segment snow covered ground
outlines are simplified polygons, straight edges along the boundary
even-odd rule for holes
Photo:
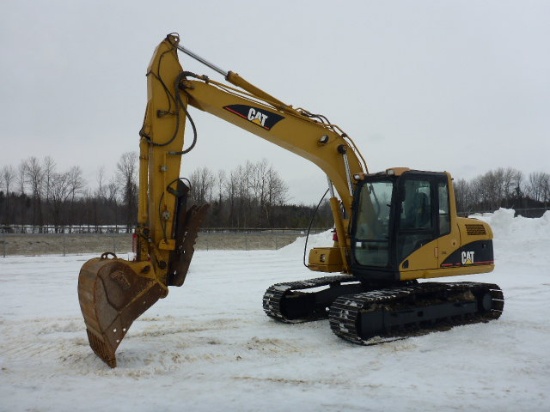
[[[429,411],[456,410],[507,411],[549,411],[550,407],[550,211],[539,219],[513,218],[513,211],[503,210],[481,218],[490,222],[495,232],[496,271],[466,279],[499,283],[506,297],[504,315],[498,321],[455,328],[451,330],[370,347],[355,346],[334,336],[326,320],[297,326],[277,323],[264,316],[261,300],[265,289],[273,283],[316,276],[301,265],[303,239],[279,251],[197,251],[185,287],[175,289],[135,322],[117,352],[118,368],[110,369],[92,353],[88,345],[76,294],[78,269],[89,256],[8,257],[0,260],[0,411],[283,411]],[[329,234],[315,236],[313,243],[330,244]]]

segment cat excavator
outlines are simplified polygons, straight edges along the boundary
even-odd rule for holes
[[[491,272],[494,267],[492,232],[489,224],[475,219],[458,217],[451,175],[446,172],[429,172],[397,167],[376,173],[369,172],[365,161],[352,139],[339,127],[323,116],[287,104],[253,85],[234,72],[221,69],[181,45],[179,35],[171,33],[157,46],[147,71],[148,100],[143,125],[140,132],[138,224],[133,235],[134,253],[130,261],[108,252],[82,265],[78,281],[78,296],[91,348],[109,367],[116,367],[116,351],[134,321],[159,299],[167,296],[169,288],[183,286],[191,262],[198,233],[209,205],[188,205],[192,184],[179,176],[182,159],[190,153],[197,140],[197,130],[189,111],[190,107],[207,112],[313,162],[326,173],[335,230],[333,245],[314,248],[309,253],[308,268],[324,274],[312,279],[290,281],[269,286],[263,297],[263,309],[270,318],[287,323],[296,323],[328,318],[331,329],[339,337],[356,344],[370,345],[453,326],[496,319],[501,315],[504,304],[503,293],[497,285],[477,282],[445,282],[441,278]],[[182,69],[178,58],[179,50],[225,77],[223,83]],[[192,138],[184,149],[185,130],[189,125]]]

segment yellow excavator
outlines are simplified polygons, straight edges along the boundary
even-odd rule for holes
[[[266,289],[263,299],[263,309],[269,317],[287,323],[305,322],[328,317],[330,326],[336,335],[353,343],[369,345],[461,324],[487,321],[501,316],[504,304],[502,290],[495,283],[426,281],[430,279],[490,272],[494,267],[492,230],[485,222],[457,216],[452,179],[448,173],[419,171],[406,168],[391,168],[379,173],[370,173],[364,160],[351,138],[325,117],[287,104],[251,84],[234,72],[226,72],[182,46],[178,34],[170,34],[157,46],[147,71],[148,98],[143,126],[140,132],[139,200],[137,226],[134,235],[134,260],[124,260],[109,252],[86,262],[81,269],[78,282],[78,296],[91,348],[110,367],[116,367],[115,352],[134,321],[159,299],[167,296],[169,286],[183,286],[192,258],[197,236],[209,205],[187,205],[191,184],[180,176],[181,161],[192,149],[197,139],[197,130],[188,109],[192,107],[210,113],[313,162],[326,173],[335,230],[334,244],[312,249],[309,254],[308,268],[326,274],[312,279],[275,284]],[[206,65],[223,76],[226,81],[220,82],[183,70],[178,59],[178,50]],[[185,126],[191,126],[192,139],[184,149]]]

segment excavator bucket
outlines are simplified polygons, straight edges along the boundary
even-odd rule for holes
[[[116,367],[116,361],[115,352],[133,322],[159,299],[167,295],[167,288],[152,276],[153,268],[149,262],[131,262],[116,258],[108,258],[108,254],[104,254],[99,258],[95,258],[86,262],[81,269],[78,282],[78,296],[87,331],[90,346],[96,354],[108,365],[112,368]]]

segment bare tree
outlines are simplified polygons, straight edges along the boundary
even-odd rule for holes
[[[15,182],[16,176],[16,172],[14,168],[10,165],[9,165],[2,167],[1,174],[3,186],[6,190],[6,193],[11,193],[13,190],[13,185]]]
[[[528,188],[528,193],[531,198],[536,201],[545,203],[550,202],[550,174],[543,172],[534,172],[529,174],[528,181],[529,181]]]
[[[227,205],[225,201],[226,195],[224,192],[224,188],[226,180],[226,176],[225,171],[220,169],[217,173],[214,184],[216,193],[213,193],[212,197],[213,203],[210,208],[209,215],[209,224],[219,227],[225,226],[227,224],[226,219],[227,213],[228,215]]]
[[[465,213],[467,214],[470,210],[472,203],[470,185],[465,179],[459,179],[454,181],[454,187],[456,202],[457,211],[460,213]]]
[[[52,175],[56,170],[56,164],[54,160],[50,156],[46,156],[43,161],[44,185],[44,190],[45,200],[47,204],[50,199],[50,195]]]
[[[115,180],[111,180],[108,185],[106,191],[107,195],[108,203],[114,207],[112,211],[114,216],[115,230],[118,233],[119,217],[119,210],[118,199],[120,190],[118,185]]]
[[[66,172],[64,173],[53,173],[50,177],[50,190],[52,209],[52,217],[56,233],[60,231],[61,226],[65,224],[64,213],[67,202],[71,195],[70,172]]]
[[[503,180],[502,184],[503,186],[504,197],[502,200],[502,206],[508,208],[513,207],[515,202],[522,197],[522,191],[521,186],[523,179],[523,173],[517,169],[511,168],[504,169]]]
[[[281,205],[285,204],[288,200],[288,186],[280,176],[276,170],[270,167],[270,172],[267,177],[268,181],[267,182],[268,191],[267,202],[270,205]]]
[[[138,160],[138,156],[136,152],[127,152],[122,155],[117,165],[117,169],[119,180],[123,189],[123,203],[125,207],[125,219],[127,230],[130,230],[133,225],[135,224],[137,216],[137,201],[138,189],[137,182]]]
[[[267,188],[267,176],[269,169],[268,161],[264,159],[260,162],[254,163],[247,162],[247,170],[248,186],[251,193],[253,199],[259,203],[260,207],[262,207],[266,200]]]
[[[103,213],[107,202],[107,186],[105,180],[105,167],[102,166],[98,169],[96,177],[97,186],[93,193],[90,193],[89,199],[90,199],[89,203],[92,210],[89,211],[92,221],[97,231],[100,225],[105,224],[105,213]]]
[[[490,210],[498,209],[504,194],[502,188],[503,173],[502,169],[496,169],[498,170],[486,172],[481,178],[481,183],[483,191],[485,207]]]
[[[230,227],[238,226],[238,221],[239,217],[236,209],[238,198],[237,200],[238,192],[238,183],[239,177],[236,171],[232,171],[229,175],[225,182],[224,186],[224,190],[226,194],[226,198],[228,203],[228,219]]]
[[[249,172],[249,185],[253,199],[257,205],[258,221],[261,225],[266,225],[271,226],[272,222],[271,218],[273,207],[284,203],[288,189],[286,185],[280,177],[275,169],[271,166],[265,158],[261,161],[250,165]]]
[[[217,182],[218,188],[217,187],[218,193],[218,202],[221,204],[223,200],[224,196],[224,190],[223,190],[226,183],[226,174],[224,170],[220,169],[218,172],[217,178]]]
[[[38,197],[42,196],[43,188],[44,177],[45,175],[44,170],[38,159],[35,157],[31,157],[24,161],[25,179],[30,186],[33,196]]]
[[[103,166],[98,169],[96,178],[97,184],[98,185],[95,192],[95,196],[96,196],[100,199],[105,199],[107,196],[107,192],[105,171],[105,167]]]
[[[26,183],[25,177],[26,175],[26,166],[25,162],[21,162],[18,167],[17,172],[17,176],[16,178],[18,186],[19,192],[21,195],[25,195]]]
[[[14,219],[14,214],[11,208],[11,200],[13,188],[15,181],[16,177],[16,173],[14,169],[11,165],[7,165],[2,168],[0,175],[2,183],[2,187],[5,188],[5,197],[3,219],[3,224],[8,224],[13,223]]]
[[[72,221],[78,224],[85,223],[76,218],[79,210],[76,206],[75,201],[85,187],[86,182],[84,181],[82,169],[78,166],[73,166],[67,171],[70,195],[69,200],[70,198]]]
[[[203,167],[196,170],[191,174],[189,179],[191,183],[191,197],[195,204],[199,205],[207,203],[211,203],[213,196],[213,189],[215,185],[216,180],[213,173],[207,167]]]
[[[250,183],[253,166],[251,162],[247,162],[244,166],[238,166],[235,171],[237,195],[237,212],[238,214],[237,223],[239,227],[244,227],[251,226],[254,220],[253,211],[254,202],[250,188],[251,184]]]
[[[32,224],[34,227],[38,226],[40,231],[42,231],[43,221],[42,200],[44,180],[45,173],[43,168],[39,161],[36,157],[29,157],[24,163],[24,170],[25,182],[29,184],[32,192]]]
[[[68,174],[70,193],[71,197],[71,201],[75,202],[74,201],[84,188],[86,184],[83,174],[82,169],[78,166],[72,166],[67,173]]]

